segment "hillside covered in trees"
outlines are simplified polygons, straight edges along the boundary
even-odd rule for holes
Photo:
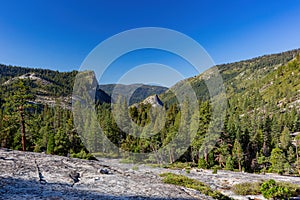
[[[44,151],[50,154],[69,155],[75,157],[92,158],[83,144],[87,145],[90,151],[102,155],[109,154],[111,146],[102,141],[106,140],[97,131],[95,121],[99,122],[105,136],[116,146],[121,149],[114,156],[129,156],[126,152],[139,153],[155,152],[153,156],[140,158],[129,157],[138,161],[148,161],[154,163],[162,163],[163,160],[159,151],[164,146],[168,154],[167,162],[172,163],[179,161],[203,168],[223,168],[231,170],[254,172],[264,172],[268,171],[289,174],[298,172],[300,166],[298,159],[300,139],[300,93],[300,61],[299,57],[300,49],[287,52],[260,57],[245,61],[217,66],[223,78],[227,97],[227,107],[223,130],[217,130],[218,137],[210,151],[203,149],[205,138],[212,116],[211,104],[204,79],[205,73],[179,82],[173,88],[179,88],[187,82],[191,84],[198,98],[197,104],[199,109],[197,111],[189,109],[189,104],[194,103],[186,100],[180,106],[171,88],[159,96],[164,104],[166,117],[158,115],[160,107],[154,109],[151,105],[143,104],[128,107],[127,99],[121,98],[116,100],[122,108],[127,110],[132,121],[140,127],[140,131],[132,127],[124,127],[132,133],[127,135],[118,125],[110,103],[98,102],[95,107],[97,112],[97,116],[91,115],[87,108],[85,120],[82,119],[82,127],[74,127],[72,111],[62,108],[58,97],[55,106],[38,105],[33,102],[39,90],[34,90],[34,83],[29,79],[18,80],[13,84],[3,84],[15,77],[34,72],[39,76],[55,85],[52,94],[61,97],[72,93],[72,86],[76,72],[67,72],[63,73],[44,70],[33,71],[31,69],[0,66],[1,77],[0,116],[0,135],[1,147],[16,149],[22,149],[22,134],[26,135],[26,150],[40,152]],[[172,145],[168,145],[176,136],[179,132],[183,132],[188,129],[195,129],[195,136],[188,149],[182,153]],[[87,138],[79,136],[77,132],[81,130],[89,130],[86,134]],[[14,98],[24,99],[16,105]],[[124,120],[129,120],[126,117],[122,118],[122,113],[116,113]],[[149,137],[148,136],[152,130],[157,133]],[[151,128],[148,126],[153,118]],[[184,127],[187,123],[190,127]],[[162,128],[158,130],[163,122]]]

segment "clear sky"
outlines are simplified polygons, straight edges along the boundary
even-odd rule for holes
[[[0,63],[29,67],[48,68],[61,71],[77,70],[84,59],[92,49],[102,41],[115,34],[129,29],[141,27],[162,27],[176,30],[189,36],[201,44],[210,55],[216,64],[232,62],[267,54],[285,51],[291,49],[300,48],[300,1],[294,0],[277,1],[273,0],[241,0],[233,1],[211,0],[204,1],[200,0],[190,1],[184,0],[62,0],[0,0]],[[138,64],[152,60],[144,60],[139,57]],[[161,60],[156,58],[155,63]],[[154,51],[153,55],[158,54]]]

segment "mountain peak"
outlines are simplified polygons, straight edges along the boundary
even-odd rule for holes
[[[158,106],[162,107],[163,105],[163,103],[159,98],[157,94],[153,94],[155,95],[152,95],[146,98],[142,103],[143,104],[151,104],[153,108],[154,107],[158,107]]]

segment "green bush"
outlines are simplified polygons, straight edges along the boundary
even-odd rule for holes
[[[186,177],[186,176],[174,174],[172,173],[164,173],[159,175],[162,177],[163,177],[163,182],[169,184],[177,185],[193,189],[197,190],[201,193],[212,197],[219,200],[230,200],[232,199],[227,196],[226,196],[221,193],[220,192],[211,190],[210,187],[203,183],[197,180]]]
[[[198,161],[198,168],[207,169],[208,167],[208,166],[204,158],[200,158]]]
[[[77,158],[91,160],[96,160],[96,158],[91,154],[82,149],[79,153],[71,153],[71,157],[73,158]]]
[[[290,198],[292,194],[290,193],[292,193],[288,187],[281,185],[277,184],[273,179],[269,179],[271,180],[264,182],[261,186],[260,190],[263,196],[268,199],[281,199]]]
[[[217,174],[217,168],[213,168],[212,174],[213,172],[213,174]]]
[[[252,183],[247,182],[245,183],[235,184],[233,187],[233,192],[238,195],[256,195],[261,194],[260,187],[261,187],[261,183],[256,182]]]
[[[233,171],[234,169],[234,163],[231,156],[228,156],[226,160],[226,164],[225,168],[226,170],[230,170]]]
[[[300,187],[299,185],[286,182],[277,182],[278,186],[283,187],[287,187],[292,197],[299,196],[300,194]]]
[[[238,195],[256,195],[263,194],[264,198],[269,198],[280,199],[287,198],[300,195],[300,189],[299,185],[293,184],[286,182],[275,182],[273,179],[263,182],[259,182],[249,183],[249,182],[237,184],[233,186],[233,192]]]
[[[108,158],[120,158],[120,156],[116,153],[105,153],[99,152],[95,152],[91,154],[93,154],[93,156],[103,158],[101,157]]]
[[[217,174],[217,171],[221,169],[221,167],[217,165],[213,166],[212,169],[213,169],[212,174]]]
[[[120,163],[125,164],[130,164],[134,163],[134,161],[130,159],[124,158],[120,160]]]
[[[186,163],[180,162],[177,162],[167,165],[167,168],[174,169],[181,169],[190,168],[194,166],[193,163],[185,162]]]

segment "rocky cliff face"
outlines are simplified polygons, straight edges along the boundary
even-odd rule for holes
[[[162,101],[161,101],[157,95],[153,95],[148,97],[141,103],[146,104],[151,104],[153,108],[154,107],[162,107],[163,105]]]

